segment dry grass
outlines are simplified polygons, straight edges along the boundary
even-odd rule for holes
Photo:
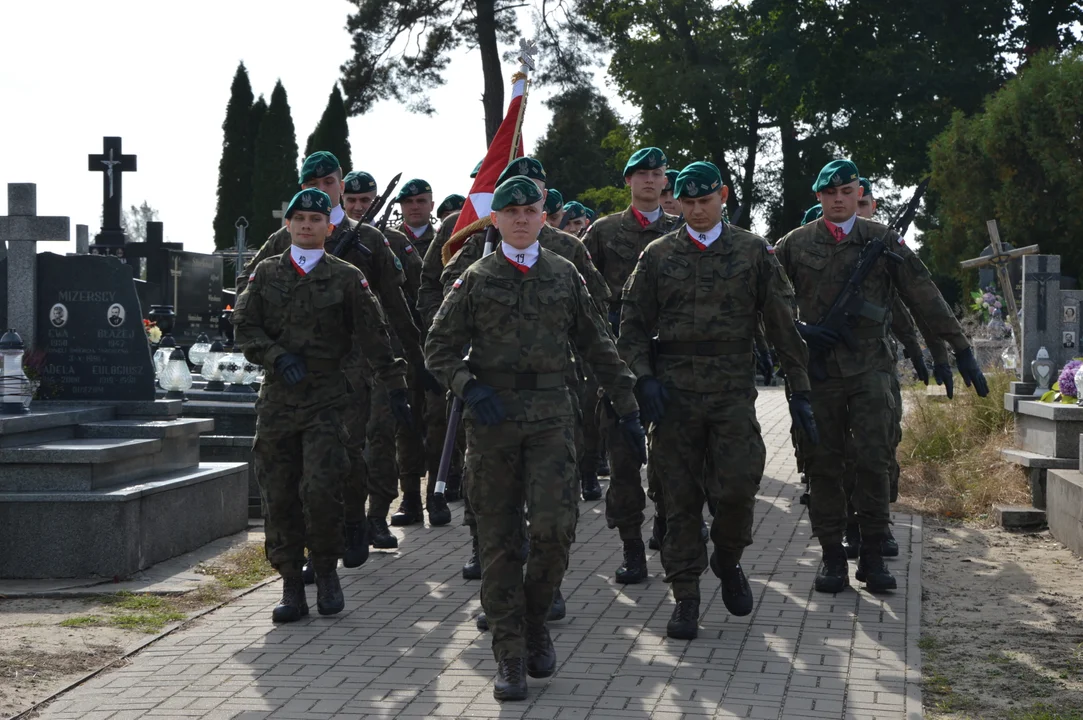
[[[1002,373],[988,375],[990,391],[986,398],[980,398],[956,376],[955,400],[927,396],[923,384],[905,390],[906,413],[903,423],[903,437],[897,454],[902,470],[900,480],[900,502],[922,513],[960,519],[981,520],[986,519],[993,503],[1029,504],[1029,489],[1025,475],[1020,468],[1001,459],[1000,451],[1014,444],[1014,423],[1012,413],[1003,409],[1003,396],[1013,378]]]
[[[234,549],[210,563],[200,565],[195,571],[215,577],[226,588],[234,590],[247,588],[275,574],[274,570],[266,559],[263,543],[248,543]]]

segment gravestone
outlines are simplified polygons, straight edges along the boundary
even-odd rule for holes
[[[95,244],[110,248],[123,246],[128,240],[121,224],[122,216],[122,180],[124,172],[133,172],[137,170],[136,155],[123,155],[121,137],[103,137],[103,152],[99,155],[88,155],[88,169],[93,172],[102,172],[103,186],[103,216],[101,232],[95,237]]]
[[[80,225],[76,225],[76,254],[84,255],[89,253],[89,229],[87,225]]]
[[[1034,382],[1030,366],[1042,346],[1046,347],[1058,371],[1073,355],[1078,353],[1078,307],[1074,317],[1064,330],[1064,318],[1068,316],[1062,304],[1062,293],[1060,289],[1060,257],[1053,255],[1030,255],[1022,257],[1023,277],[1023,308],[1021,314],[1022,338],[1022,359],[1021,366],[1023,381]],[[1064,347],[1070,341],[1071,347]],[[1072,333],[1068,337],[1063,333]]]
[[[132,268],[114,258],[92,255],[62,256],[44,252],[39,256],[37,310],[38,349],[45,353],[41,370],[41,396],[56,400],[154,401],[155,379],[149,344],[142,324],[143,314],[132,277]]]

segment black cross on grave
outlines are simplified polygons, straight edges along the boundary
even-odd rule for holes
[[[118,137],[103,137],[103,154],[88,156],[88,170],[103,173],[103,222],[101,231],[95,238],[95,244],[106,246],[123,246],[127,240],[121,225],[122,209],[122,182],[123,172],[135,172],[137,168],[136,155],[124,155],[122,151],[122,139]]]

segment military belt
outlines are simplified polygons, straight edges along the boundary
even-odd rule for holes
[[[738,341],[711,341],[693,342],[665,341],[658,344],[658,355],[711,356],[719,356],[752,353],[752,340],[740,340]]]
[[[323,358],[313,358],[305,357],[305,368],[310,371],[330,373],[341,370],[342,366],[341,360],[335,360]]]
[[[481,382],[496,388],[520,390],[537,390],[558,388],[567,386],[565,373],[506,373],[491,371],[474,371],[475,377]]]
[[[853,328],[854,337],[861,340],[874,339],[880,339],[886,336],[885,326],[873,326],[871,327],[865,327]]]

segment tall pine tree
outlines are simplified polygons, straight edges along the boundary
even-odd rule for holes
[[[340,161],[344,175],[352,170],[351,153],[345,104],[337,83],[334,87],[325,110],[312,134],[308,138],[305,150],[305,157],[315,151],[328,151],[334,154]]]
[[[249,216],[251,209],[251,181],[253,170],[253,139],[249,117],[253,101],[253,93],[248,74],[243,62],[238,67],[234,78],[223,124],[223,150],[219,168],[217,207],[213,224],[216,249],[233,248],[235,240],[235,221],[242,215]]]
[[[279,80],[272,93],[269,106],[260,123],[255,147],[254,174],[252,185],[252,212],[248,234],[250,244],[257,246],[265,241],[270,234],[280,227],[280,223],[272,216],[272,212],[281,208],[282,203],[289,200],[298,190],[298,151],[294,126],[285,89]]]

